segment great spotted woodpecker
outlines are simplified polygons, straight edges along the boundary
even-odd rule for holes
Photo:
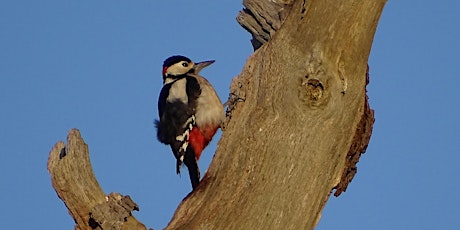
[[[187,166],[192,186],[194,190],[200,181],[200,174],[197,162],[203,150],[209,143],[224,119],[224,109],[222,104],[214,89],[208,81],[198,74],[203,68],[213,63],[215,61],[209,61],[194,63],[188,58],[180,55],[168,57],[164,62],[162,72],[164,85],[160,93],[158,104],[159,118],[155,123],[157,130],[157,137],[159,141],[170,146],[177,161],[176,166],[176,173],[180,175],[180,168],[183,163]]]

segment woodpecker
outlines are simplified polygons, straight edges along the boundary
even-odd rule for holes
[[[198,184],[200,179],[200,174],[197,162],[200,157],[203,150],[209,143],[219,127],[220,127],[225,117],[224,108],[214,89],[208,81],[208,80],[198,74],[202,69],[214,63],[214,60],[195,63],[188,58],[180,55],[168,57],[164,62],[162,71],[163,81],[163,87],[160,93],[158,102],[159,120],[154,121],[157,129],[157,137],[160,142],[170,146],[173,153],[176,159],[176,173],[180,175],[180,169],[183,162],[188,168],[191,183],[194,190]]]

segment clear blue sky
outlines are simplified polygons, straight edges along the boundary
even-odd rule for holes
[[[232,78],[238,74],[252,50],[249,42],[250,36],[236,23],[235,18],[242,6],[240,1],[233,1],[223,4],[216,1],[157,1],[151,0],[129,1],[106,0],[92,1],[36,1],[2,0],[0,4],[0,167],[1,205],[0,220],[4,229],[73,229],[74,224],[65,207],[52,188],[46,166],[49,151],[58,140],[65,140],[68,130],[75,127],[79,128],[90,149],[91,159],[96,176],[105,192],[117,192],[130,195],[141,209],[133,214],[149,227],[160,229],[166,225],[180,201],[191,189],[186,173],[181,177],[175,175],[174,160],[169,148],[156,141],[153,119],[157,118],[156,100],[162,85],[161,72],[162,61],[171,54],[183,54],[197,61],[215,59],[216,63],[203,72],[217,89],[219,96],[225,101],[229,92],[228,87]],[[358,174],[346,192],[338,198],[332,197],[325,208],[318,229],[453,229],[458,227],[460,216],[459,179],[460,145],[460,105],[459,100],[460,2],[451,0],[441,2],[400,0],[388,2],[380,22],[369,61],[371,82],[368,88],[371,106],[377,111],[374,132],[368,150],[358,165]],[[220,137],[216,137],[199,162],[205,172]]]

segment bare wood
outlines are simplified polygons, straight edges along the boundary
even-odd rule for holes
[[[269,41],[278,29],[280,28],[286,17],[289,13],[292,6],[293,0],[279,0],[265,1],[243,0],[244,9],[240,11],[237,17],[238,23],[250,33],[252,34],[253,38],[251,42],[255,50],[265,43]]]
[[[90,163],[88,147],[77,129],[73,129],[69,131],[67,142],[67,146],[61,141],[55,144],[50,153],[48,161],[48,170],[51,176],[52,184],[58,196],[64,202],[76,224],[75,229],[147,229],[144,225],[138,222],[131,214],[131,210],[138,210],[137,205],[127,196],[123,196],[119,194],[113,193],[108,196],[105,195],[95,177]],[[126,226],[136,226],[127,228]]]
[[[167,229],[313,229],[319,220],[323,208],[333,189],[339,194],[345,190],[355,174],[359,157],[366,149],[372,131],[373,115],[366,97],[366,65],[377,23],[386,0],[367,1],[361,0],[327,1],[274,0],[267,3],[248,0],[244,2],[248,9],[238,18],[260,43],[254,48],[259,48],[248,60],[241,74],[232,81],[232,96],[243,101],[229,106],[231,119],[227,124],[214,159],[198,188],[181,203]],[[48,166],[53,185],[58,195],[65,203],[76,223],[75,229],[146,229],[144,225],[137,221],[130,212],[139,208],[129,197],[114,193],[106,196],[95,178],[89,161],[88,148],[77,130],[70,130],[66,147],[63,142],[59,142],[51,149]]]
[[[365,151],[372,130],[373,116],[366,99],[366,78],[367,62],[378,20],[386,0],[365,1],[361,0],[327,1],[311,0],[307,1],[295,1],[283,24],[270,41],[258,49],[248,60],[241,74],[233,81],[232,94],[245,100],[233,106],[232,119],[228,122],[211,165],[197,189],[180,204],[167,229],[313,229],[319,220],[323,208],[333,189],[337,188],[338,193],[343,192],[356,171],[355,165],[360,154]]]

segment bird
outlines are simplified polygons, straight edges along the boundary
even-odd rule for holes
[[[201,70],[215,62],[214,60],[206,61],[195,63],[190,59],[181,55],[175,55],[164,60],[162,71],[163,81],[163,86],[160,92],[158,103],[159,120],[155,120],[155,125],[157,129],[157,139],[162,143],[170,146],[173,153],[176,159],[176,173],[180,174],[181,165],[184,163],[188,170],[193,191],[198,186],[200,179],[200,173],[197,161],[198,161],[204,148],[208,145],[217,131],[221,126],[225,118],[224,107],[215,90],[206,78],[199,75]]]

